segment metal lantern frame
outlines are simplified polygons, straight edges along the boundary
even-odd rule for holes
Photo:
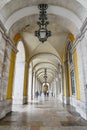
[[[49,20],[48,22],[47,18],[48,20],[47,15],[46,9],[47,11],[48,5],[46,4],[39,4],[38,7],[40,9],[39,20],[37,23],[39,27],[40,28],[36,31],[35,32],[35,36],[37,36],[40,42],[41,41],[43,44],[47,39],[47,38],[51,36],[51,30],[50,32],[47,28],[48,23],[49,25]]]

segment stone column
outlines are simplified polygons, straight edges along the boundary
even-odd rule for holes
[[[0,21],[0,119],[4,117],[5,115],[11,111],[12,105],[12,99],[10,98],[11,99],[6,99],[8,86],[9,68],[10,66],[10,60],[11,52],[12,50],[16,51],[16,49],[14,45],[10,39],[5,32],[6,31],[4,27],[1,23]]]
[[[37,82],[37,78],[36,76],[35,87],[35,91],[39,90],[38,89]]]
[[[63,97],[63,85],[62,76],[61,74],[61,78],[59,80],[60,82],[61,94]]]
[[[52,94],[54,98],[54,80],[53,79],[51,86],[52,90]]]
[[[35,81],[36,75],[35,77],[35,72],[33,72],[33,101],[35,97],[35,90],[36,92],[35,87]]]
[[[66,104],[70,104],[69,90],[68,77],[68,61],[67,60],[64,62],[64,66],[62,67],[64,67],[63,71],[64,77],[63,76],[64,80],[64,103]]]
[[[86,119],[87,119],[87,17],[86,19],[82,26],[80,30],[81,31],[79,35],[77,36],[72,48],[72,52],[73,54],[75,50],[77,53],[77,61],[78,77],[79,81],[78,85],[78,89],[80,89],[79,94],[79,98],[77,98],[76,107],[77,112],[79,112],[82,117]]]
[[[57,98],[59,96],[60,92],[60,81],[58,76],[57,75],[56,82],[56,90]]]
[[[79,78],[80,86],[80,100],[77,101],[77,110],[81,115],[83,118],[87,119],[87,39],[86,35],[87,31],[84,35],[84,37],[82,37],[78,44],[76,48],[77,53],[78,65]]]
[[[57,99],[58,93],[58,77],[56,77],[55,80],[55,96]]]
[[[37,78],[37,89],[39,93],[39,82]]]
[[[53,84],[54,96],[56,99],[56,79],[54,79],[53,82]]]
[[[38,92],[40,92],[40,85],[39,80],[37,80],[37,84]]]
[[[85,78],[85,87],[84,85],[85,89],[86,101],[86,105],[87,103],[87,30],[86,30],[84,38],[84,44],[83,49],[84,55],[83,53],[84,58],[83,56],[84,62],[84,66]]]
[[[28,96],[28,91],[27,93],[28,87],[28,80],[29,74],[28,70],[29,72],[28,65],[29,67],[28,62],[29,61],[25,61],[25,68],[24,72],[25,70],[24,75],[24,84],[23,97],[23,104],[27,104]]]
[[[63,83],[61,82],[63,82],[62,78],[62,74],[60,74],[62,73],[58,74],[58,86],[59,90],[58,88],[59,96],[59,98],[62,102],[63,96],[63,85],[62,87]]]
[[[32,93],[32,64],[30,64],[29,69],[29,73],[28,86],[28,102],[30,102],[32,98],[31,99]]]
[[[11,100],[9,99],[10,100],[6,100],[7,89],[8,81],[9,70],[10,60],[9,61],[10,58],[8,53],[11,52],[10,48],[8,44],[9,43],[6,43],[5,39],[2,39],[1,43],[0,44],[4,44],[5,45],[3,49],[5,50],[2,50],[1,46],[0,48],[2,52],[3,56],[2,59],[3,57],[2,62],[0,68],[1,66],[1,72],[0,73],[1,73],[0,77],[1,75],[0,79],[0,83],[1,81],[0,86],[0,93],[1,91],[0,96],[0,100],[1,100],[0,104],[1,112],[0,110],[1,115],[0,113],[0,118],[4,117],[6,114],[7,113],[11,111],[11,105],[10,107]]]
[[[5,41],[2,36],[2,33],[0,31],[0,101],[4,100],[3,99],[3,80],[2,82],[3,73],[4,61],[4,57],[5,45]]]

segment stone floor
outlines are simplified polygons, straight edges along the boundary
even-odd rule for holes
[[[13,106],[12,111],[11,113],[6,116],[6,117],[1,120],[0,121],[0,130],[87,130],[87,121],[80,117],[80,115],[76,112],[74,108],[68,105],[67,106],[62,104],[57,100],[53,99],[46,98],[43,100],[38,100],[40,101],[31,102],[30,104],[26,105],[17,105]]]

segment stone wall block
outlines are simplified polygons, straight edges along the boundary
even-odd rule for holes
[[[4,58],[4,51],[0,50],[0,63],[2,63]]]
[[[3,52],[5,50],[6,42],[4,38],[2,37],[0,44],[0,47]]]
[[[11,53],[12,49],[16,52],[17,52],[17,51],[13,43],[9,37],[6,33],[6,29],[4,28],[3,23],[2,25],[0,20],[0,119],[4,117],[4,115],[5,117],[7,113],[11,112],[12,106],[12,99],[8,100],[6,100],[6,94],[8,83],[9,70],[10,64]]]

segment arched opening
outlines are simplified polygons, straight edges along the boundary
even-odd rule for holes
[[[44,95],[48,97],[49,95],[49,84],[47,83],[43,83],[43,89]]]
[[[15,67],[14,76],[13,91],[12,98],[13,96],[13,104],[23,104],[23,96],[24,82],[24,76],[25,62],[25,52],[24,47],[22,41],[19,41],[17,46],[18,52],[16,55]]]

